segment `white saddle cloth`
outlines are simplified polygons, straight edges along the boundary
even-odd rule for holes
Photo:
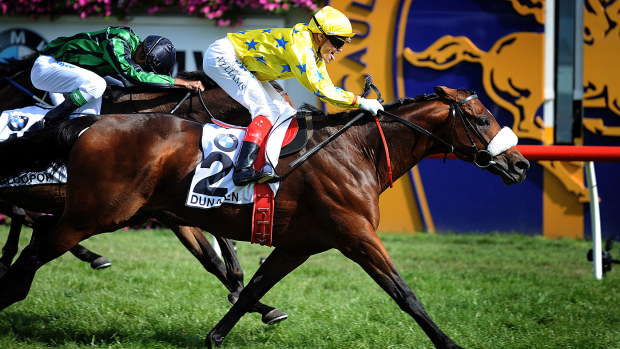
[[[48,110],[37,106],[31,106],[23,108],[5,111],[0,114],[0,141],[3,141],[7,139],[12,135],[20,137],[34,124],[39,121],[44,117]]]
[[[203,160],[196,170],[187,195],[186,206],[207,209],[218,207],[223,203],[238,204],[245,204],[253,202],[254,192],[254,183],[241,187],[235,186],[232,180],[232,174],[236,157],[246,132],[246,128],[228,128],[213,124],[205,124],[203,128],[202,142]],[[277,166],[280,149],[287,129],[290,123],[290,119],[276,126],[269,136],[266,147],[267,157],[267,165],[273,168]],[[271,183],[270,186],[275,196],[279,187],[280,183]]]
[[[48,110],[37,106],[31,106],[19,109],[5,111],[0,114],[0,141],[4,141],[10,137],[20,137],[35,123],[42,119]],[[14,187],[35,185],[44,184],[57,184],[66,183],[66,170],[64,167],[56,171],[49,169],[45,172],[27,173],[9,179],[4,183],[0,185],[0,187]]]

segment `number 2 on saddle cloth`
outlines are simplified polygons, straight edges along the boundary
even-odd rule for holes
[[[203,139],[202,143],[204,158],[196,170],[186,201],[186,206],[208,209],[220,206],[222,203],[241,204],[253,203],[251,243],[271,246],[274,208],[274,197],[280,183],[264,184],[253,184],[243,187],[237,187],[232,182],[231,175],[233,167],[233,160],[238,150],[239,140],[243,138],[244,128],[229,125],[214,119],[213,120],[217,126],[206,124],[203,129]],[[302,149],[307,142],[308,134],[308,124],[303,113],[298,113],[296,117],[292,118],[284,135],[280,153],[281,158],[295,153]],[[266,146],[268,138],[261,148],[254,165],[256,170],[261,170],[266,163]]]

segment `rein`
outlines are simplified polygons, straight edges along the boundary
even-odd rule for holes
[[[13,86],[30,97],[44,106],[48,107],[52,107],[51,105],[46,102],[42,99],[38,97],[28,90],[12,79],[16,76],[24,72],[26,70],[22,70],[9,77],[5,77],[3,78]]]
[[[212,120],[215,119],[207,107],[202,97],[202,94],[199,92],[188,91],[184,97],[179,101],[171,111],[170,113],[175,113],[182,103],[190,97],[192,93],[197,93],[198,98],[202,107]]]

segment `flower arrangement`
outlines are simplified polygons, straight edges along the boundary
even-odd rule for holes
[[[148,0],[144,1],[132,0],[66,0],[62,1],[44,0],[0,0],[0,15],[18,16],[29,16],[35,18],[44,17],[53,19],[62,15],[73,15],[78,14],[81,18],[94,17],[116,17],[120,19],[125,19],[134,15],[147,14],[152,15],[166,13],[183,13],[191,15],[195,15],[215,21],[217,26],[233,26],[241,24],[244,15],[260,13],[281,14],[293,8],[307,9],[314,12],[318,7],[319,0]]]

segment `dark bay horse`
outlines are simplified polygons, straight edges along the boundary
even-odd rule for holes
[[[203,210],[184,206],[193,172],[203,159],[199,145],[203,125],[166,114],[106,115],[77,138],[76,133],[88,119],[80,118],[67,121],[61,129],[65,134],[56,158],[66,159],[69,178],[66,190],[66,206],[58,224],[40,240],[28,246],[0,281],[0,310],[25,298],[38,268],[61,255],[77,243],[89,237],[153,217],[165,222],[198,226],[216,235],[249,242],[252,205],[223,205],[220,209]],[[438,348],[459,348],[433,321],[414,293],[400,275],[376,233],[379,222],[379,195],[390,186],[387,157],[378,127],[369,115],[362,119],[301,164],[288,168],[295,156],[281,159],[277,169],[283,180],[276,198],[273,237],[274,249],[252,278],[236,302],[206,338],[206,345],[219,345],[238,321],[268,290],[312,255],[335,248],[361,266],[384,291],[392,297],[401,309],[411,315]],[[379,118],[387,143],[394,178],[399,178],[426,156],[453,150],[461,160],[471,162],[489,153],[484,150],[500,132],[500,127],[485,106],[468,91],[436,88],[437,94],[414,99],[397,100],[384,106],[386,111],[401,119],[394,119],[386,114]],[[513,145],[486,159],[487,171],[498,176],[507,184],[519,183],[525,179],[529,163]],[[358,111],[330,115],[321,121],[315,120],[314,136],[306,146],[306,151],[343,127]],[[9,170],[0,168],[0,176],[10,175]],[[0,156],[5,155],[1,143]]]
[[[201,122],[211,122],[211,118],[215,117],[232,124],[247,125],[251,119],[248,112],[201,72],[185,72],[178,75],[190,80],[202,80],[206,88],[200,95],[193,94],[187,98],[187,90],[179,89],[169,89],[150,91],[130,90],[114,87],[107,90],[102,105],[102,113],[139,112],[169,112],[174,109],[176,114]],[[174,224],[167,225],[176,235],[187,249],[198,259],[205,269],[216,276],[231,292],[228,299],[233,303],[243,288],[243,271],[238,261],[232,242],[216,236],[222,252],[224,264],[199,228]],[[21,228],[20,219],[24,218],[12,213],[16,211],[23,211],[22,207],[32,211],[58,214],[62,213],[65,199],[65,185],[39,185],[37,186],[6,187],[0,188],[0,200],[15,205],[6,212],[19,219],[12,220],[10,232],[0,260],[0,275],[8,268],[17,252],[17,244]],[[30,82],[30,70],[37,54],[19,60],[10,59],[8,63],[0,66],[0,110],[7,110],[31,105],[34,101],[23,88],[41,98],[45,96],[43,92],[35,89]],[[77,244],[70,251],[80,259],[90,263],[94,267],[104,265],[106,259]],[[258,303],[254,309],[261,314],[264,322],[273,323],[286,318],[286,314],[274,308]],[[278,84],[273,84],[288,102],[293,103]],[[3,77],[9,77],[11,82]]]

